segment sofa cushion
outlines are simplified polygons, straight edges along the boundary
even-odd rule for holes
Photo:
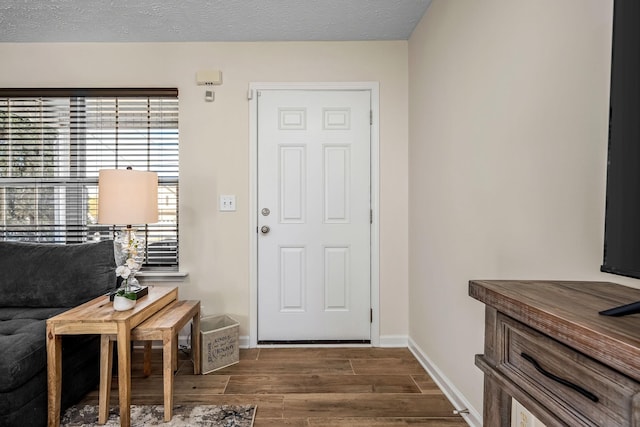
[[[0,307],[73,307],[106,293],[115,288],[116,284],[114,248],[112,239],[98,242],[68,245],[0,241]]]
[[[46,366],[46,319],[65,310],[64,308],[52,309],[40,309],[0,308],[0,378],[4,378],[0,383],[0,392],[12,390],[26,382]]]
[[[15,427],[45,426],[47,418],[47,373],[45,328],[47,318],[66,310],[65,308],[48,309],[44,308],[0,308],[0,385],[0,426]],[[72,335],[62,337],[62,395],[61,404],[63,410],[77,401],[97,385],[99,377],[99,335]]]

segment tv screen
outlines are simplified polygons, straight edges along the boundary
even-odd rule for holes
[[[601,271],[632,277],[640,278],[640,24],[640,2],[636,0],[615,0],[614,9],[610,102],[610,114],[605,219],[604,254]]]

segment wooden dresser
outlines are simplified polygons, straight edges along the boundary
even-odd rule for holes
[[[640,300],[640,290],[605,282],[530,281],[489,281],[475,280],[469,282],[469,295],[486,305],[484,355],[476,355],[475,364],[484,372],[484,427],[510,427],[511,396],[517,400],[548,427],[557,426],[640,426],[640,314],[618,317],[599,316],[598,311]]]

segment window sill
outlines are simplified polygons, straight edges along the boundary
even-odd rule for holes
[[[135,277],[138,278],[141,283],[150,282],[181,282],[188,276],[188,272],[172,271],[141,271],[136,273]]]

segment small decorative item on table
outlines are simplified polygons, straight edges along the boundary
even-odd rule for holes
[[[136,303],[136,299],[129,299],[128,295],[132,294],[135,298],[135,293],[128,293],[130,294],[122,295],[118,294],[114,295],[113,306],[114,310],[119,311],[124,311],[132,309]]]
[[[128,310],[134,307],[137,299],[137,295],[131,288],[129,283],[134,277],[135,271],[139,270],[139,265],[134,258],[127,258],[125,264],[121,265],[116,268],[116,275],[123,279],[122,285],[116,292],[114,296],[113,302],[114,309],[117,311],[123,311]]]

